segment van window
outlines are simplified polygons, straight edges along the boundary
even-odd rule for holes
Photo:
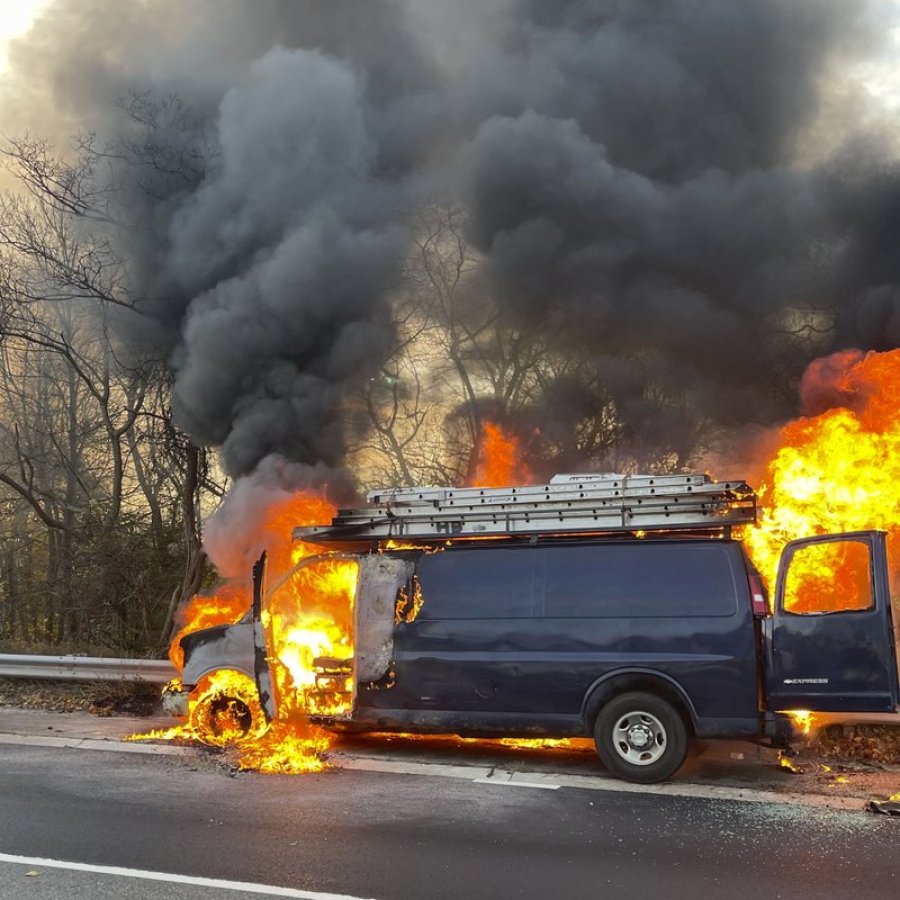
[[[819,614],[831,612],[859,611],[873,608],[874,600],[869,548],[867,543],[857,540],[837,540],[803,545],[796,548],[791,557],[786,577],[783,604],[785,611],[796,614]]]
[[[737,610],[736,586],[728,549],[724,546],[680,544],[654,544],[649,541],[641,544],[548,548],[543,552],[546,562],[544,616],[552,617],[667,617],[732,616]]]
[[[479,549],[475,550],[452,550],[421,557],[417,570],[423,601],[417,620],[475,618],[520,618],[532,616],[533,594],[532,561],[534,554],[526,549]]]

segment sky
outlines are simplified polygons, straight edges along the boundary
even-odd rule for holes
[[[900,0],[876,0],[878,7],[894,7],[898,24],[890,29],[891,45],[897,52],[866,63],[855,75],[866,87],[868,91],[890,109],[900,111]],[[27,31],[36,15],[53,0],[0,0],[0,74],[8,65],[8,43]]]
[[[7,48],[9,41],[27,31],[32,21],[41,8],[47,4],[48,0],[0,0],[0,70],[5,69],[7,64]]]
[[[888,30],[889,36],[890,57],[886,56],[861,67],[859,77],[873,95],[877,96],[890,109],[900,112],[900,24],[896,24]],[[900,0],[883,0],[887,6],[893,7],[896,16],[900,19]]]

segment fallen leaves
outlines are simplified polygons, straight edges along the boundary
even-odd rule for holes
[[[133,682],[94,683],[10,680],[0,678],[0,705],[10,706],[18,708],[60,712],[87,712],[103,717],[119,715],[138,716],[150,716],[159,713],[160,695],[159,686]]]
[[[862,761],[884,765],[900,765],[900,728],[887,725],[860,725],[852,726],[835,725],[822,729],[813,744],[813,749],[824,758]]]

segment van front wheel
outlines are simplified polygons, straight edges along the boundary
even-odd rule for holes
[[[678,710],[669,702],[653,694],[642,692],[631,692],[614,697],[603,706],[596,720],[594,734],[597,752],[605,766],[612,774],[632,782],[649,784],[665,780],[677,771],[685,761],[689,744],[687,727]]]
[[[258,698],[257,688],[252,678],[243,673],[229,670],[216,670],[202,678],[191,694],[188,723],[193,737],[211,746],[222,747],[259,739],[269,727]]]

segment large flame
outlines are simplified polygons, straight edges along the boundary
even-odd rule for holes
[[[323,754],[332,740],[328,733],[309,724],[308,714],[340,714],[350,709],[352,682],[338,673],[329,690],[316,690],[314,659],[327,656],[340,669],[340,662],[352,658],[352,611],[358,573],[355,561],[327,558],[295,570],[298,562],[320,553],[322,548],[291,540],[293,527],[325,523],[335,515],[335,508],[323,497],[308,493],[298,493],[268,508],[264,528],[268,536],[267,556],[273,583],[261,616],[266,631],[278,713],[271,727],[267,729],[253,680],[238,672],[218,671],[204,678],[191,694],[189,721],[180,726],[135,737],[144,738],[194,740],[217,746],[235,744],[240,752],[240,766],[267,772],[309,772],[324,768]],[[248,583],[227,582],[213,593],[195,595],[183,613],[184,623],[171,645],[170,656],[179,669],[183,661],[179,641],[186,634],[215,625],[236,623],[251,605],[251,589]]]
[[[760,490],[760,519],[757,527],[747,530],[743,540],[772,593],[782,550],[788,541],[802,537],[870,529],[886,530],[893,560],[892,581],[897,583],[897,538],[900,533],[900,418],[897,414],[896,398],[900,389],[900,350],[881,353],[848,350],[812,362],[801,383],[801,396],[812,414],[790,422],[781,429],[778,450],[770,458]],[[869,604],[869,587],[866,554],[861,544],[823,545],[793,559],[785,595],[786,606],[796,612],[861,608]],[[818,717],[807,710],[790,711],[799,730],[806,735],[817,728]]]
[[[800,390],[807,407],[825,410],[793,421],[781,428],[779,447],[768,463],[760,491],[760,517],[758,526],[747,530],[744,540],[753,559],[772,590],[781,552],[788,541],[801,537],[868,529],[886,529],[893,544],[900,533],[900,427],[896,398],[900,395],[900,350],[881,353],[849,350],[815,361],[805,373]],[[866,602],[865,563],[859,556],[860,545],[828,546],[795,558],[788,587],[794,610],[801,611],[814,601],[820,610],[844,608]]]

